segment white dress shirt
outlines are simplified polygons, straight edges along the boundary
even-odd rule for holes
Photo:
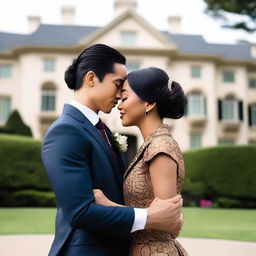
[[[145,226],[147,218],[147,210],[144,208],[134,208],[135,217],[131,231],[131,233],[145,228]],[[83,113],[88,120],[95,126],[98,122],[99,121],[99,117],[97,113],[94,112],[94,111],[80,103],[74,100],[71,100],[70,105],[74,106],[76,108]]]

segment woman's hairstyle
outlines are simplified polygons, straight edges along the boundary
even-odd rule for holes
[[[168,88],[169,77],[166,72],[161,69],[154,67],[148,67],[150,68],[143,69],[129,73],[127,77],[129,84],[135,93],[143,100],[149,103],[156,103],[157,105],[158,113],[161,118],[168,118],[177,119],[181,118],[184,114],[187,103],[187,99],[185,95],[181,86],[177,82],[173,81],[171,84],[171,89]]]
[[[65,72],[65,81],[67,85],[70,89],[77,90],[81,88],[85,74],[90,71],[93,71],[99,79],[100,83],[104,78],[104,76],[108,73],[114,72],[113,65],[115,63],[126,64],[126,60],[124,56],[118,51],[106,45],[102,44],[96,44],[82,51],[77,58],[73,60],[73,63],[69,66]]]

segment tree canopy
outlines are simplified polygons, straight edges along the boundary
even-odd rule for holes
[[[224,20],[224,24],[223,27],[231,28],[236,29],[241,29],[248,32],[252,33],[256,31],[256,1],[254,0],[203,0],[207,5],[206,9],[206,13],[215,18],[219,18]],[[236,21],[232,20],[228,16],[228,14],[238,14]]]

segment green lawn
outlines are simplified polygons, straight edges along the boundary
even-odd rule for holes
[[[190,208],[184,208],[183,212],[185,219],[185,223],[181,235],[182,237],[207,238],[215,238],[232,240],[249,241],[256,242],[256,210],[224,209],[212,209]],[[0,208],[0,234],[49,234],[54,232],[54,227],[55,209],[51,208]]]
[[[190,208],[184,208],[183,212],[185,220],[184,228],[181,234],[182,237],[207,238],[214,238],[232,240],[247,241],[251,241],[256,242],[256,210],[238,209],[224,209]]]

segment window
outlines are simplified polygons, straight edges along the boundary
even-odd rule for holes
[[[12,66],[10,65],[0,65],[0,78],[10,78],[12,75]]]
[[[42,90],[41,103],[41,110],[44,111],[55,111],[55,107],[56,95],[55,89],[44,89]]]
[[[44,62],[44,71],[47,72],[54,72],[55,70],[55,60],[53,59],[45,59]]]
[[[249,105],[249,125],[252,126],[256,126],[256,104],[251,104],[253,105]]]
[[[201,68],[198,66],[192,66],[191,69],[191,77],[194,78],[200,78],[201,76]]]
[[[122,44],[127,45],[132,45],[136,44],[137,38],[137,33],[135,32],[121,32],[121,40]]]
[[[230,71],[223,71],[222,74],[222,78],[223,82],[232,83],[235,81],[235,76],[234,72]]]
[[[1,125],[5,124],[8,118],[11,113],[11,99],[8,97],[1,97],[0,100],[0,123]]]
[[[256,78],[250,78],[249,81],[249,88],[255,88],[256,90]]]
[[[225,99],[227,100],[223,100],[222,111],[222,120],[229,121],[237,121],[239,120],[238,111],[238,101],[233,99]]]
[[[204,96],[199,93],[192,93],[190,94],[189,94],[187,98],[188,98],[188,116],[195,116],[204,117],[205,115],[205,100]]]
[[[128,72],[130,72],[140,69],[140,64],[136,62],[133,62],[127,61],[126,66]]]
[[[234,141],[230,139],[220,139],[219,141],[219,145],[234,145]]]
[[[199,134],[191,134],[190,137],[190,147],[191,149],[200,148],[201,146],[201,135]]]

